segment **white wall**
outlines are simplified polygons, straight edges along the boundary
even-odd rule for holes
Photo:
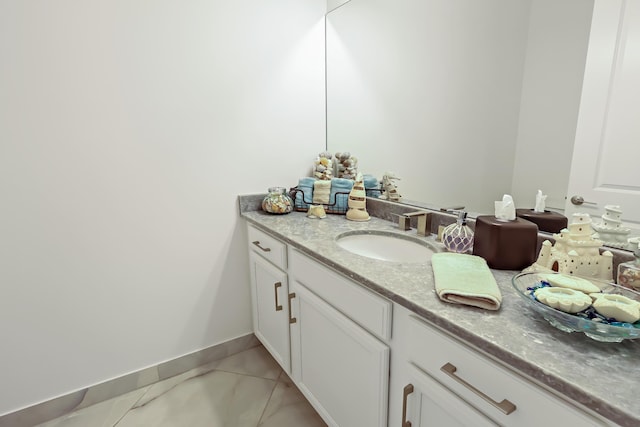
[[[319,0],[159,0],[155,2],[59,0],[54,2],[7,0],[0,3],[0,338],[0,415],[251,332],[250,303],[243,228],[236,209],[236,194],[262,192],[270,185],[294,185],[309,169],[311,160],[324,148],[323,23],[326,2]]]
[[[534,207],[536,193],[539,188],[548,196],[546,202],[549,208],[563,209],[567,192],[576,128],[594,0],[534,0],[532,4],[527,46],[526,64],[523,82],[517,148],[515,154],[512,191],[515,200],[523,207]]]

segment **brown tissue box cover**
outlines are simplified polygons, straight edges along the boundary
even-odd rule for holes
[[[532,222],[519,218],[510,221],[498,219],[494,216],[477,216],[475,227],[473,254],[485,259],[490,268],[502,270],[521,270],[533,264],[536,259],[538,227]]]

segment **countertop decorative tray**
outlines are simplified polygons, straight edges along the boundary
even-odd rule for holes
[[[512,278],[512,284],[517,292],[531,308],[543,316],[551,325],[565,332],[581,332],[595,340],[605,342],[621,342],[626,339],[635,339],[640,338],[640,321],[633,323],[620,322],[615,319],[607,318],[598,314],[590,307],[575,314],[571,314],[549,306],[537,300],[533,294],[534,290],[542,286],[548,286],[547,275],[552,273],[527,272],[518,274]],[[600,288],[602,293],[607,294],[621,295],[640,303],[640,293],[615,284],[590,278],[589,281]]]

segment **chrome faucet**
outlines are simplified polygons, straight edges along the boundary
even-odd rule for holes
[[[410,212],[407,213],[398,214],[398,225],[401,230],[411,230],[410,224],[411,218],[418,217],[417,234],[422,236],[426,236],[430,235],[431,221],[431,213],[423,210],[418,211]]]

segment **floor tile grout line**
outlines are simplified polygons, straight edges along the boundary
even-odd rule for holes
[[[225,359],[233,357],[239,354],[251,351],[264,346],[259,340],[248,347],[244,347],[240,350],[236,350],[223,356],[214,358],[183,372],[179,372],[150,384],[134,389],[128,390],[119,394],[110,396],[101,400],[94,401],[91,405],[79,407],[75,407],[68,412],[61,414],[56,418],[41,420],[36,426],[52,421],[53,419],[60,418],[83,409],[123,395],[127,393],[132,392],[144,387],[151,386],[159,382],[185,373],[192,369],[196,369],[207,364],[219,362]],[[54,398],[9,413],[0,415],[0,419],[6,416],[27,410],[32,409],[37,406],[46,404],[56,399]],[[88,390],[96,386],[113,381],[118,381],[122,377],[118,377],[92,386],[88,386],[84,391],[85,395]],[[159,368],[164,364],[173,362],[173,359],[167,362],[163,362],[148,368]],[[189,354],[176,358],[176,360],[181,358],[190,356]],[[143,370],[133,372],[132,374],[138,374]],[[247,337],[251,335],[256,336],[253,334],[246,334]],[[66,394],[59,397],[68,397]],[[81,403],[83,402],[81,398]],[[125,377],[126,375],[121,376]]]
[[[210,374],[216,371],[239,376],[254,378],[270,381],[274,383],[270,394],[264,409],[259,420],[259,423],[261,421],[265,411],[276,387],[279,382],[279,379],[283,371],[280,368],[280,372],[276,378],[269,378],[257,375],[230,371],[221,369],[215,368],[187,378],[175,384],[171,387],[142,405],[139,407],[144,407],[174,389],[178,386],[184,383]],[[147,390],[140,396],[123,415],[112,427],[116,427],[128,413],[137,408],[136,406],[146,395],[154,385],[160,382],[155,383],[147,386]]]
[[[238,372],[228,369],[222,369],[217,366],[212,367],[189,377],[183,379],[142,405],[138,406],[143,399],[147,396],[155,385],[180,375],[188,374],[189,370],[130,391],[144,389],[143,393],[131,404],[117,420],[109,424],[110,427],[116,427],[121,424],[124,418],[134,410],[145,406],[169,392],[179,385],[194,379],[202,377],[217,371],[222,373],[263,380],[272,381],[273,385],[265,405],[260,415],[258,425],[262,422],[270,403],[273,398],[278,383],[286,384],[282,377],[286,375],[284,370],[273,360],[270,354],[266,350],[264,355],[258,355],[262,359],[269,360],[273,362],[278,371],[276,376],[269,375],[271,371],[267,366],[264,370],[264,376],[257,373]],[[217,361],[219,362],[245,352],[249,352],[260,346],[260,344]],[[197,370],[213,362],[207,363],[191,369]],[[82,409],[85,409],[103,402],[96,402]],[[114,396],[110,399],[116,399],[126,393],[116,396]],[[65,415],[68,416],[78,411],[73,411]]]
[[[218,369],[216,368],[211,371],[207,372],[209,373],[213,371],[225,372],[226,373],[241,375],[247,377],[251,377],[255,378],[268,380],[276,382],[276,383],[282,381],[279,381],[280,375],[279,376],[275,378],[271,378],[258,375],[254,374],[237,372],[232,371],[223,369]]]
[[[117,427],[118,424],[122,421],[125,416],[135,409],[137,404],[144,398],[149,391],[153,385],[150,385],[146,386],[147,390],[143,393],[141,395],[129,408],[112,426],[113,427]]]
[[[262,421],[267,409],[268,408],[276,388],[277,387],[279,383],[278,379],[279,379],[283,371],[281,369],[277,379],[274,382],[274,384],[268,399],[267,400],[262,412],[258,420],[256,427],[259,427]]]

